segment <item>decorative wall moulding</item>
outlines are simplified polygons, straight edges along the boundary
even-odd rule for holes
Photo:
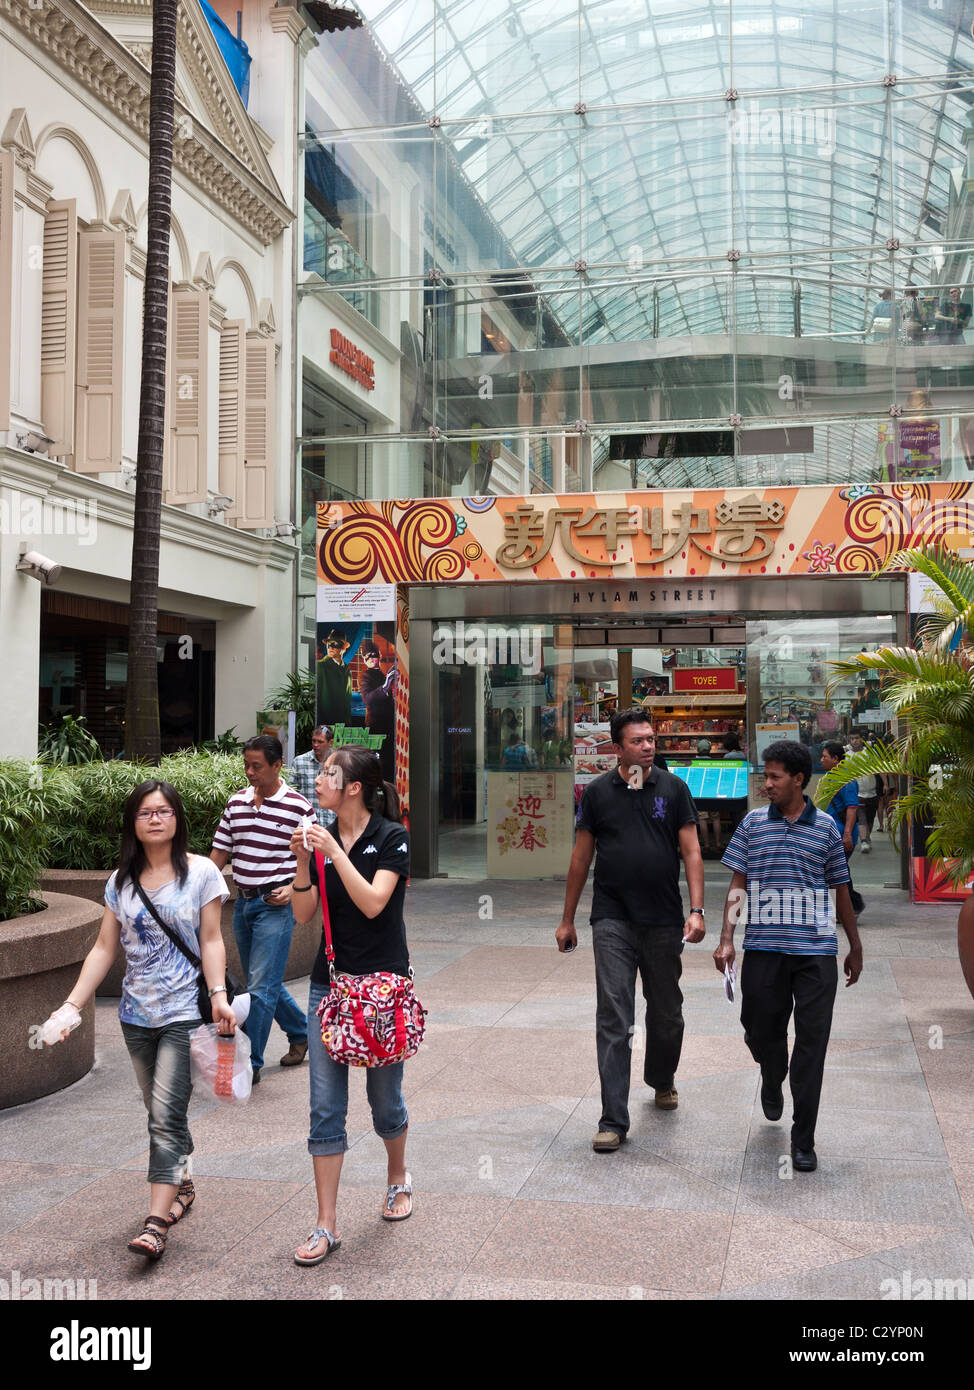
[[[17,163],[26,170],[32,170],[36,159],[36,151],[25,108],[19,107],[12,111],[0,139],[0,145],[14,154]]]

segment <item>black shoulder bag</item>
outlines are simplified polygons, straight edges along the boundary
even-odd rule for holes
[[[190,951],[171,928],[163,921],[137,879],[133,877],[133,885],[139,897],[154,919],[166,935],[183,955],[199,972],[197,984],[198,991],[197,1002],[200,1015],[204,1023],[213,1023],[213,1018],[211,1001],[200,958]],[[235,995],[245,992],[243,985],[227,972],[225,980],[226,988],[226,1002],[231,1003]]]

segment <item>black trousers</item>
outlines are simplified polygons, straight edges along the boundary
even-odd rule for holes
[[[792,1146],[805,1150],[814,1148],[814,1137],[838,978],[836,955],[802,955],[746,950],[741,972],[742,1020],[747,1046],[769,1084],[782,1084],[789,1069],[787,1029],[793,1009],[795,1020],[795,1040],[790,1063],[790,1084],[793,1102]]]

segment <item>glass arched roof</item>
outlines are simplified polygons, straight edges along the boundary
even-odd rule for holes
[[[936,282],[962,240],[951,223],[951,189],[965,163],[974,99],[974,40],[963,0],[761,0],[705,0],[509,0],[489,6],[481,0],[358,0],[357,7],[427,117],[439,118],[429,138],[447,142],[451,156],[500,229],[514,267],[489,258],[462,271],[470,285],[512,268],[527,269],[571,341],[594,343],[693,333],[792,333],[798,287],[803,334],[860,334],[880,285]],[[436,180],[434,216],[447,229],[451,215],[451,177]],[[577,294],[579,261],[586,262],[584,294]],[[901,243],[891,263],[888,242]]]

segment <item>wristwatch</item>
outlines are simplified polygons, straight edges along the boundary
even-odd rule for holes
[[[705,913],[704,909],[700,908],[691,908],[689,915],[699,915],[703,918],[705,918]]]

